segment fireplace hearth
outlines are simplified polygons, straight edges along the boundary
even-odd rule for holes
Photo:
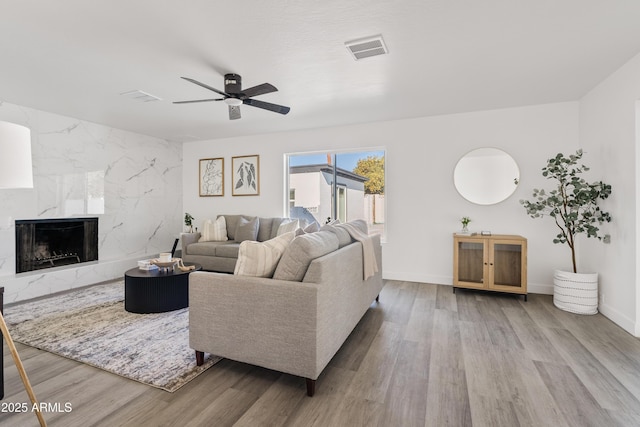
[[[16,273],[20,273],[49,268],[98,260],[98,218],[64,218],[58,219],[15,220],[16,240]]]

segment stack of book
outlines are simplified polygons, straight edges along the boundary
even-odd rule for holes
[[[152,260],[141,260],[143,261],[138,261],[138,266],[140,270],[143,270],[148,271],[158,269],[158,266],[152,263]]]

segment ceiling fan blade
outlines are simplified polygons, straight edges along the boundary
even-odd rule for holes
[[[240,107],[238,106],[231,106],[230,104],[229,109],[229,119],[232,120],[240,119],[241,118]]]
[[[242,90],[241,95],[241,99],[248,98],[269,93],[275,92],[279,90],[269,83],[265,83],[260,85],[249,88]]]
[[[218,98],[216,99],[208,99],[196,100],[178,101],[174,101],[173,104],[178,104],[195,103],[204,102],[217,101],[221,101],[225,99],[223,98]]]
[[[276,104],[261,101],[253,99],[244,99],[242,104],[244,104],[259,108],[275,112],[282,114],[286,114],[290,111],[290,107],[288,107]]]
[[[226,97],[229,97],[230,95],[224,92],[212,87],[208,85],[195,80],[187,77],[180,77],[183,79],[190,82],[215,92]]]

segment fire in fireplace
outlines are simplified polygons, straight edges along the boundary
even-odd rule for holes
[[[18,273],[98,260],[98,218],[64,218],[58,219],[15,220],[16,240],[16,273]]]

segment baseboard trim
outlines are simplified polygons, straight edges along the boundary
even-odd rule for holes
[[[452,277],[431,275],[415,274],[403,272],[391,272],[384,270],[383,273],[383,279],[388,280],[407,281],[412,282],[425,283],[447,285],[452,285]]]
[[[549,295],[553,295],[553,285],[551,284],[528,284],[528,293],[541,294]]]
[[[640,324],[636,324],[635,320],[628,317],[612,307],[606,304],[599,303],[598,309],[601,314],[626,331],[636,337],[640,337]]]
[[[408,274],[404,272],[395,272],[383,271],[383,278],[386,280],[393,280],[414,282],[447,285],[452,286],[453,280],[452,276],[440,276],[416,274]],[[530,284],[528,286],[528,293],[553,295],[553,284]]]

